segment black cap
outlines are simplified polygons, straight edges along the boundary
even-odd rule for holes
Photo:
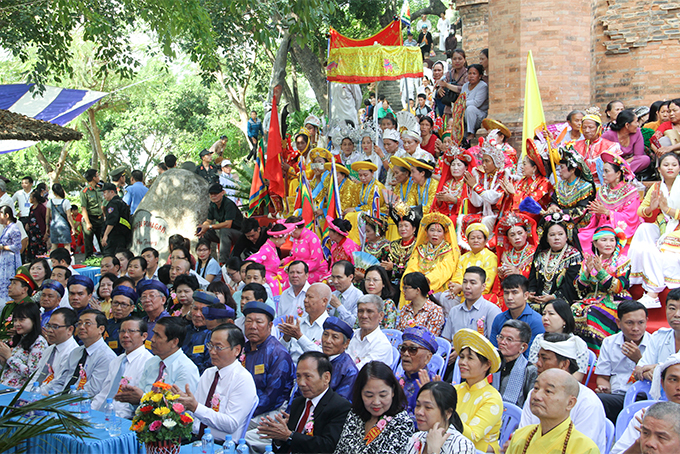
[[[221,185],[220,183],[214,183],[210,185],[208,190],[209,194],[217,194],[221,193],[224,189]]]
[[[199,155],[201,158],[206,155],[213,153],[209,151],[210,150],[204,149],[200,152],[200,155]]]
[[[116,192],[117,192],[117,188],[115,184],[108,182],[106,183],[104,183],[102,187],[102,191],[105,191],[110,190]]]

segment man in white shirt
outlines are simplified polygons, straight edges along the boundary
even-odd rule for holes
[[[336,290],[334,291],[330,301],[331,308],[330,315],[336,316],[351,326],[354,326],[357,318],[357,302],[363,293],[353,285],[355,269],[353,264],[346,260],[342,260],[335,263],[332,269],[332,284]]]
[[[107,324],[106,316],[100,311],[93,309],[86,309],[80,315],[76,326],[77,334],[83,345],[72,350],[67,359],[67,364],[62,370],[60,375],[44,387],[45,392],[52,390],[58,393],[69,389],[71,385],[75,385],[77,389],[83,389],[91,398],[99,393],[108,374],[109,365],[116,357],[115,353],[110,349],[102,337]]]
[[[142,250],[141,256],[146,259],[147,263],[146,276],[147,279],[154,279],[158,280],[158,272],[159,256],[159,252],[155,249],[151,247],[147,247]]]
[[[40,383],[42,393],[45,386],[56,377],[60,376],[67,365],[67,361],[71,352],[79,346],[73,336],[78,319],[74,310],[69,308],[59,308],[53,312],[48,323],[44,328],[45,335],[47,340],[50,345],[43,353],[43,355],[37,367],[37,374],[33,380]]]
[[[14,202],[12,198],[6,191],[6,184],[4,180],[0,179],[0,206],[9,206],[12,210],[13,216],[14,214],[16,218],[16,211],[14,207]]]
[[[29,198],[33,185],[33,179],[29,176],[25,176],[21,181],[22,190],[17,191],[12,197],[12,201],[16,203],[19,211],[19,219],[25,228],[29,220],[29,217],[31,205]]]
[[[146,363],[153,355],[146,349],[144,344],[147,337],[147,329],[146,322],[141,319],[126,319],[121,325],[119,332],[119,342],[124,352],[111,362],[108,375],[104,383],[102,390],[92,401],[92,409],[102,411],[108,397],[114,399],[114,405],[117,415],[131,420],[135,410],[130,404],[117,401],[115,397],[121,385],[137,386],[145,367]]]
[[[356,329],[347,349],[347,352],[355,362],[359,371],[367,363],[371,361],[381,361],[391,367],[394,359],[393,348],[391,344],[385,335],[380,329],[379,326],[384,316],[384,302],[378,295],[364,295],[359,299],[357,313],[360,328]]]
[[[68,282],[72,274],[70,270],[66,267],[58,265],[52,268],[51,279],[60,283],[61,283],[64,288],[67,288]],[[71,308],[69,301],[68,291],[66,291],[61,299],[59,306],[65,308]]]
[[[651,335],[649,346],[638,362],[634,372],[636,380],[652,380],[653,372],[657,364],[661,364],[670,356],[680,352],[676,347],[680,341],[680,288],[676,288],[669,292],[666,299],[666,316],[668,324],[671,328],[659,328]]]
[[[579,391],[576,404],[571,411],[571,416],[575,429],[591,439],[598,447],[601,452],[606,452],[606,416],[602,403],[591,389],[579,383]],[[541,341],[541,347],[536,364],[539,375],[546,370],[554,368],[565,370],[571,374],[579,370],[576,360],[579,348],[576,338],[562,333],[546,333]],[[540,420],[531,411],[530,406],[532,391],[527,397],[523,408],[519,428],[534,424],[539,424]]]
[[[325,321],[329,316],[326,309],[331,296],[331,290],[329,286],[323,283],[315,283],[310,286],[306,293],[304,304],[305,309],[307,313],[301,317],[286,316],[286,320],[277,327],[283,333],[282,344],[287,347],[291,355],[293,361],[296,362],[302,354],[307,351],[322,351],[321,343],[324,330],[323,325]]]
[[[429,30],[432,30],[432,25],[428,18],[428,17],[425,13],[419,20],[417,24],[415,29],[419,31],[420,30],[422,29],[425,24]]]
[[[647,318],[647,308],[636,300],[623,300],[617,308],[617,323],[621,331],[604,339],[600,351],[595,372],[597,383],[596,392],[604,406],[607,418],[616,423],[617,418],[623,407],[626,392],[632,384],[631,376],[637,363],[641,358],[649,344],[651,335],[646,332]]]
[[[183,390],[174,385],[173,391],[181,396],[179,400],[194,416],[193,432],[199,439],[203,436],[205,428],[210,428],[215,440],[221,443],[229,433],[234,441],[240,438],[247,423],[249,414],[257,400],[257,392],[253,377],[238,360],[245,347],[245,338],[241,330],[233,324],[223,324],[214,329],[207,345],[213,366],[205,370],[199,381],[195,394],[191,392],[189,385]]]
[[[308,275],[309,269],[307,263],[297,260],[292,262],[288,267],[288,273],[290,285],[287,289],[282,292],[278,307],[277,316],[285,316],[300,317],[304,314],[305,308],[305,296],[310,286],[308,280]]]

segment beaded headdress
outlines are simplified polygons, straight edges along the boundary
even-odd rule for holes
[[[502,149],[503,143],[499,141],[497,136],[500,130],[491,130],[487,136],[486,139],[482,138],[479,139],[481,150],[482,148],[482,155],[486,155],[491,157],[497,169],[502,170],[505,166],[505,155]]]
[[[581,174],[580,178],[591,183],[593,181],[592,174],[590,171],[583,158],[574,147],[572,142],[571,142],[559,147],[560,160],[566,162],[567,165],[573,168],[577,168],[580,170]]]

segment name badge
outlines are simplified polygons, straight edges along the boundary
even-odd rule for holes
[[[263,374],[265,370],[264,365],[265,364],[261,364],[259,365],[255,365],[254,370],[254,374],[256,375]]]
[[[110,341],[109,340],[108,345],[111,349],[115,349],[118,348],[118,341],[113,340],[115,341]]]
[[[197,345],[193,347],[193,354],[197,354],[204,353],[205,349],[205,346],[203,345]]]
[[[146,340],[145,343],[145,348],[149,350],[151,350],[151,342],[150,340]]]
[[[30,208],[31,204],[28,202],[26,202],[25,205],[26,208]]]

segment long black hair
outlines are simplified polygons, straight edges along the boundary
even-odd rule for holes
[[[424,274],[420,272],[412,272],[407,274],[403,278],[403,285],[407,285],[415,289],[419,290],[422,296],[428,298],[436,304],[441,306],[441,304],[437,298],[431,293],[431,289],[428,281]]]
[[[625,109],[620,112],[615,121],[611,124],[610,128],[614,131],[619,131],[623,129],[626,125],[626,124],[634,122],[638,118],[632,109]]]
[[[372,416],[368,410],[364,406],[362,395],[363,389],[370,378],[374,378],[384,381],[393,391],[393,398],[391,406],[384,414],[388,416],[395,416],[406,408],[406,397],[402,388],[399,384],[391,368],[385,364],[379,361],[371,361],[364,366],[359,372],[354,383],[352,405],[353,412],[361,418],[365,422],[369,420]],[[450,384],[446,384],[450,387]]]
[[[575,328],[575,320],[569,304],[564,300],[559,298],[548,302],[545,306],[552,304],[554,311],[561,317],[564,322],[564,327],[562,332],[566,334],[570,334],[574,332]],[[545,312],[545,307],[543,309]]]
[[[21,345],[25,351],[29,351],[31,347],[40,335],[42,330],[40,309],[36,303],[26,302],[27,303],[17,304],[13,310],[12,315],[13,320],[20,319],[30,319],[33,324],[32,330],[30,332],[23,335],[15,334],[12,339],[12,345]]]
[[[442,416],[445,418],[447,410],[451,410],[452,413],[447,422],[454,427],[459,432],[463,433],[463,424],[456,410],[457,404],[457,393],[455,388],[448,383],[441,381],[431,381],[422,386],[418,393],[418,398],[423,391],[430,391],[435,402]]]

